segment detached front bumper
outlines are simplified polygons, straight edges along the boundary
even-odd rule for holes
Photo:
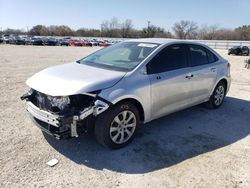
[[[94,117],[95,117],[103,112],[109,108],[110,104],[100,100],[95,100],[94,105],[88,107],[81,111],[76,112],[73,114],[65,114],[61,115],[43,110],[39,108],[30,101],[27,96],[27,98],[25,98],[26,108],[29,113],[30,116],[33,121],[40,129],[48,134],[53,136],[59,139],[73,137],[78,137],[78,135],[82,133],[87,131],[89,126],[93,126],[93,121]]]

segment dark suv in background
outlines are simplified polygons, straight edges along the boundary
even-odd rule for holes
[[[237,55],[247,55],[247,57],[250,53],[250,51],[248,47],[246,46],[237,46],[230,48],[228,51],[228,55],[232,55],[230,54]]]

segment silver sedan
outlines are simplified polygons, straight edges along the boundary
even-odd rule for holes
[[[49,68],[42,71],[29,78],[26,83],[31,88],[29,92],[22,96],[21,99],[26,101],[27,109],[35,123],[45,132],[58,138],[73,137],[77,137],[83,132],[90,131],[94,131],[98,141],[103,145],[113,149],[120,148],[131,142],[140,123],[145,123],[166,115],[198,104],[205,103],[210,107],[215,109],[221,106],[225,96],[229,89],[231,81],[230,70],[230,64],[217,53],[205,45],[188,41],[160,39],[137,39],[118,43],[98,51],[76,62],[70,63]]]

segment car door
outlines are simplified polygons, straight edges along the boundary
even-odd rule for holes
[[[188,67],[188,62],[186,46],[183,44],[175,44],[165,48],[159,53],[148,63],[147,68],[147,72],[150,80],[151,86],[151,110],[152,118],[154,119],[186,107],[191,103],[191,91],[192,89],[190,80],[191,72],[190,67]]]
[[[217,66],[215,62],[219,60],[218,59],[211,51],[200,45],[193,44],[189,44],[191,45],[188,45],[188,50],[190,54],[190,64],[192,68],[192,69],[190,81],[192,81],[192,94],[193,100],[192,98],[193,103],[198,103],[203,101],[207,99],[214,85],[216,79],[217,71]]]

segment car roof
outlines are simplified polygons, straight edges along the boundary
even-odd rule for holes
[[[133,39],[127,40],[131,42],[135,42],[150,43],[163,44],[175,41],[179,41],[175,39],[159,38],[141,38],[139,39]]]
[[[177,44],[179,43],[199,45],[205,47],[207,49],[208,49],[214,53],[219,59],[223,59],[217,52],[208,46],[202,43],[190,40],[173,39],[165,38],[142,38],[138,39],[131,39],[126,41],[133,42],[149,43],[153,43],[161,45],[170,44]]]
[[[142,38],[138,39],[131,39],[126,41],[134,42],[149,43],[161,44],[176,43],[180,43],[178,42],[182,43],[191,44],[196,44],[204,46],[204,44],[194,41],[190,40],[173,39],[166,38]]]

